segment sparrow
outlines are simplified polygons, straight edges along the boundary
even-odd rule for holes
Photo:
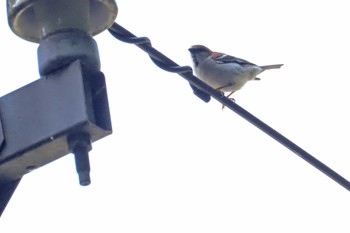
[[[222,92],[229,92],[228,97],[229,97],[236,91],[242,88],[249,80],[261,80],[256,76],[266,70],[282,68],[283,64],[268,65],[264,66],[259,66],[243,59],[219,52],[215,52],[202,45],[194,45],[189,48],[193,62],[195,75],[210,86]]]

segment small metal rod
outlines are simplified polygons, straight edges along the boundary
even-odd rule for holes
[[[350,191],[350,182],[333,170],[307,152],[284,136],[262,121],[247,111],[225,96],[220,91],[216,90],[193,75],[192,69],[187,66],[180,66],[158,51],[152,46],[150,40],[146,37],[137,37],[121,26],[116,23],[115,22],[109,30],[109,31],[114,37],[124,42],[134,44],[147,53],[148,53],[154,63],[161,68],[167,71],[177,73],[189,82],[195,94],[205,102],[209,102],[211,97],[214,98],[252,124],[284,146],[329,177],[349,191]]]
[[[75,158],[76,168],[79,177],[79,181],[80,185],[85,186],[90,184],[91,183],[90,174],[90,167],[88,151],[87,147],[83,145],[78,145],[80,146],[76,146],[73,150]]]
[[[75,134],[69,137],[68,140],[69,145],[74,154],[75,158],[76,170],[78,174],[79,180],[80,185],[85,186],[89,185],[91,183],[90,174],[90,165],[88,152],[92,149],[91,145],[90,136],[86,133],[78,133],[80,134]]]

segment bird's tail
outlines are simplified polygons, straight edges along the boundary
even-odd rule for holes
[[[262,68],[264,70],[274,69],[278,69],[282,67],[284,65],[282,64],[274,64],[276,65],[272,65],[260,66],[260,68]]]

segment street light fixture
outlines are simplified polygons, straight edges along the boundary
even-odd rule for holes
[[[38,52],[38,59],[39,71],[41,78],[0,98],[0,216],[22,177],[31,171],[55,160],[71,152],[75,155],[76,167],[81,185],[90,185],[90,167],[88,153],[91,148],[91,143],[112,133],[106,85],[104,76],[100,69],[100,61],[97,45],[92,37],[110,27],[116,18],[118,9],[114,0],[7,0],[8,22],[13,32],[20,37],[31,42],[39,43]]]
[[[110,27],[115,20],[118,10],[116,3],[112,0],[7,0],[8,20],[10,27],[16,35],[24,39],[37,43],[48,35],[56,32],[60,30],[77,29],[84,31],[90,35],[93,36],[101,32]]]

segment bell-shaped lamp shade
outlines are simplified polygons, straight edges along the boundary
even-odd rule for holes
[[[8,19],[10,27],[15,34],[24,39],[37,43],[47,36],[58,31],[73,29],[78,29],[84,31],[92,36],[98,34],[111,26],[116,18],[118,10],[117,6],[114,0],[7,0]]]

